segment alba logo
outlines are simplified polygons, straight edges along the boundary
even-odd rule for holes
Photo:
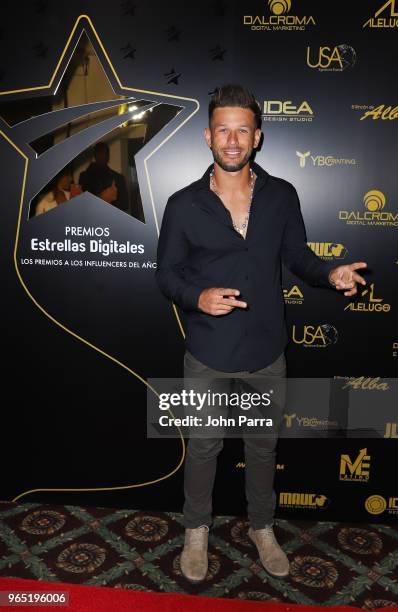
[[[363,24],[363,28],[367,27],[374,28],[398,28],[398,13],[395,9],[395,0],[389,0],[383,4],[381,8],[375,13],[373,17],[368,20]],[[389,7],[389,17],[383,16],[384,17],[379,17],[382,13],[386,11]]]
[[[341,259],[345,258],[348,252],[344,245],[336,243],[330,243],[308,242],[307,244],[316,255],[321,258],[326,260]]]
[[[290,11],[291,7],[291,0],[268,0],[268,3],[271,11],[276,15],[280,15],[285,14],[285,13]]]
[[[321,71],[342,71],[349,67],[353,67],[356,62],[356,53],[352,46],[346,44],[342,44],[334,47],[324,46],[318,48],[318,51],[311,52],[311,47],[307,47],[307,65],[311,68],[318,69]]]
[[[375,297],[374,286],[374,282],[369,287],[361,291],[361,297],[365,297],[367,299],[362,301],[361,300],[355,301],[350,302],[344,309],[344,311],[349,310],[349,311],[364,312],[389,312],[391,309],[391,305],[387,303],[382,303],[384,298]]]
[[[374,120],[379,120],[377,119],[386,120],[391,120],[398,119],[398,106],[393,107],[391,106],[387,106],[383,104],[376,107],[373,107],[365,112],[360,118],[361,121],[370,117]]]
[[[337,329],[332,325],[326,324],[316,326],[312,325],[304,325],[302,333],[299,338],[299,333],[296,328],[296,325],[293,325],[292,332],[292,339],[294,343],[299,344],[305,347],[324,348],[336,343],[338,339],[338,334]]]
[[[279,507],[297,507],[317,510],[322,509],[326,509],[330,503],[330,500],[325,495],[321,494],[312,493],[280,492],[279,497]]]
[[[369,481],[370,455],[367,455],[367,449],[365,448],[360,450],[358,457],[352,462],[350,456],[345,454],[341,455],[339,479],[342,481],[361,482]]]
[[[303,101],[300,105],[294,105],[291,100],[284,101],[276,100],[265,100],[263,103],[263,111],[262,118],[266,121],[290,122],[294,121],[307,122],[312,122],[314,115],[314,113],[311,107],[307,101]]]
[[[290,290],[286,289],[283,289],[283,293],[285,302],[287,304],[302,304],[304,300],[304,298],[303,294],[297,285],[294,285]]]
[[[398,497],[390,497],[387,499],[380,495],[373,495],[368,497],[365,501],[365,508],[367,512],[373,515],[377,515],[381,514],[387,510],[388,513],[393,515],[398,514]]]
[[[375,190],[371,190],[365,194],[364,199],[364,204],[366,209],[372,212],[378,211],[383,209],[385,205],[386,201],[385,195],[381,191]]]

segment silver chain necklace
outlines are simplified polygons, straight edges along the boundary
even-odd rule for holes
[[[244,222],[239,226],[236,225],[232,219],[233,226],[236,231],[243,235],[247,227],[249,219],[251,209],[255,180],[254,173],[251,167],[250,169],[250,175],[251,179],[250,186],[250,198]],[[216,191],[214,180],[214,166],[210,174],[210,184],[213,191],[221,198],[220,192]]]

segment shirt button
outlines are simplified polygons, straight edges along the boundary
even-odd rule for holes
[[[245,336],[248,336],[248,330],[245,330]]]
[[[245,278],[247,280],[250,278],[246,275]]]
[[[245,250],[248,251],[249,249],[249,247],[245,247]]]

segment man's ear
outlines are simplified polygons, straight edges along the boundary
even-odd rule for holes
[[[211,149],[211,132],[209,128],[207,126],[204,130],[204,137],[207,144]]]
[[[262,133],[261,129],[257,128],[255,131],[254,148],[257,148],[259,144],[261,137]]]

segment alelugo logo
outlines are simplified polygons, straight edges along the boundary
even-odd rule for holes
[[[361,298],[366,298],[365,300],[361,300],[351,302],[345,306],[344,311],[349,310],[349,311],[366,312],[389,312],[391,309],[391,305],[387,303],[383,303],[383,298],[375,297],[375,293],[374,288],[375,284],[371,283],[369,287],[361,291]]]
[[[373,17],[369,18],[363,25],[363,28],[398,28],[398,13],[395,9],[395,0],[387,0],[376,12]],[[390,10],[390,16],[387,18],[386,16],[380,17],[378,16],[387,10],[388,7]]]

